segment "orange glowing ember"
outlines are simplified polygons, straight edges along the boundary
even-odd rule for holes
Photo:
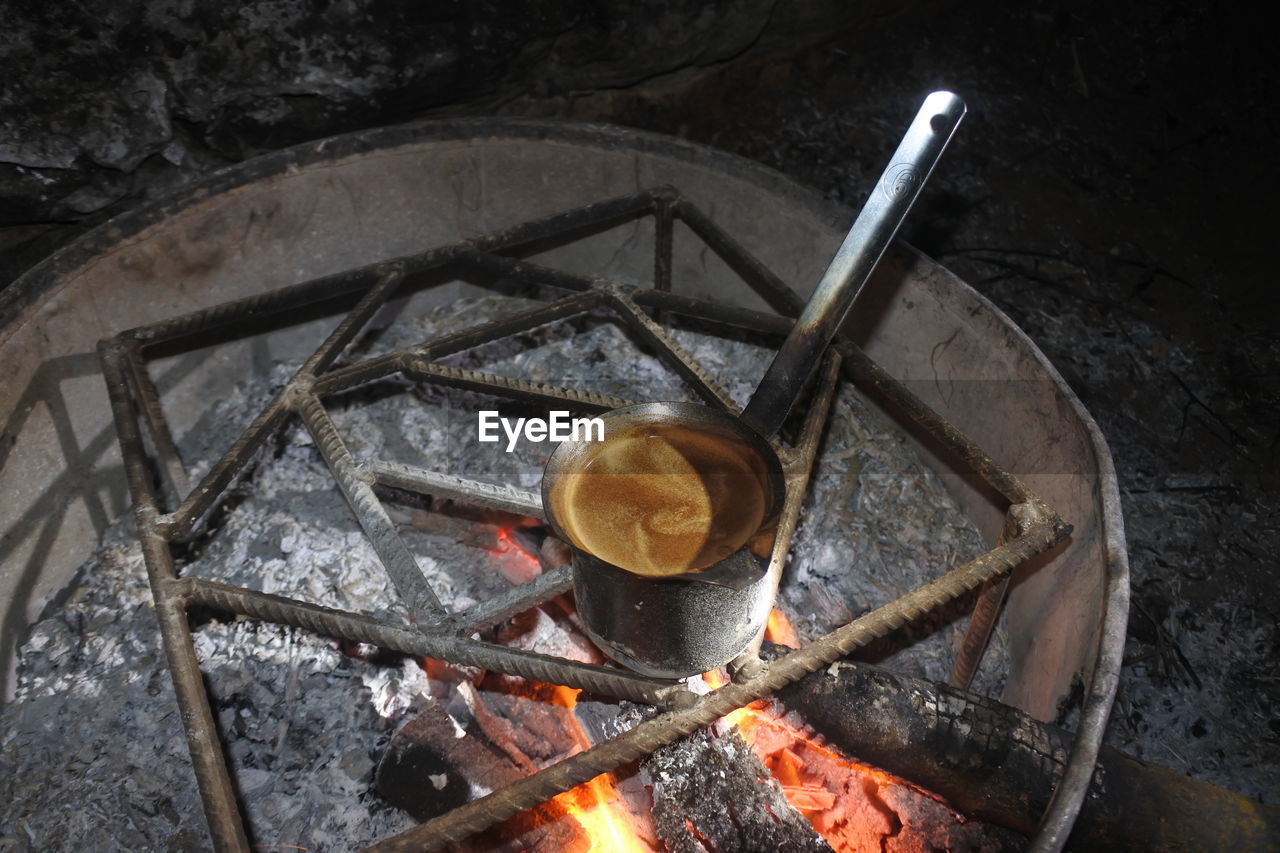
[[[771,701],[765,698],[728,714],[717,723],[726,730],[734,726],[780,787],[789,804],[803,814],[837,853],[884,849],[881,843],[894,837],[896,850],[931,849],[910,842],[894,807],[909,784],[853,760],[821,742],[775,710]],[[643,796],[624,793],[637,780],[625,779],[621,789],[617,775],[607,772],[558,796],[549,802],[573,818],[581,832],[571,848],[572,853],[657,853],[664,848],[655,831],[648,805],[639,804]],[[542,699],[566,710],[566,730],[572,737],[574,754],[591,748],[591,742],[573,714],[580,691],[563,686],[539,685]],[[542,565],[509,531],[499,530],[497,553],[505,574],[538,574]],[[796,630],[779,610],[772,611],[765,637],[777,645],[800,647]],[[715,690],[729,682],[722,670],[702,675],[708,687]]]
[[[656,853],[661,849],[655,836],[650,840],[637,833],[650,825],[632,810],[618,792],[616,777],[611,773],[605,773],[556,797],[553,801],[565,809],[579,824],[589,843],[582,851],[633,853]],[[580,690],[555,685],[552,702],[572,711]],[[576,722],[573,729],[579,752],[591,746],[586,734]]]
[[[497,570],[511,583],[517,585],[527,582],[542,573],[542,565],[537,555],[524,547],[508,529],[498,528],[496,535],[496,547],[489,549],[497,558]]]
[[[772,643],[797,649],[801,645],[797,633],[786,616],[781,610],[776,608],[771,611],[765,630],[765,639]]]
[[[896,812],[886,803],[885,794],[891,801],[899,791],[917,797],[917,791],[904,781],[852,759],[821,741],[773,709],[770,700],[761,700],[725,715],[719,723],[736,729],[778,783],[788,802],[805,816],[837,853],[854,853],[865,850],[880,850],[882,839],[897,836],[904,827]],[[779,610],[772,611],[766,636],[773,643],[796,647],[800,645],[794,629]],[[723,672],[717,669],[702,676],[707,686],[715,690],[729,682]]]
[[[508,529],[499,527],[496,537],[501,546],[498,550],[504,552],[517,551],[525,556],[530,560],[534,562],[538,562],[538,557],[518,542]]]
[[[878,839],[898,832],[902,826],[896,815],[882,803],[879,793],[882,788],[904,784],[895,778],[876,769],[852,760],[838,751],[823,744],[786,719],[757,704],[738,712],[737,729],[778,783],[789,803],[808,818],[816,830],[838,852],[878,849]]]
[[[612,774],[604,774],[554,799],[579,823],[590,844],[584,850],[605,852],[614,851],[625,853],[655,853],[660,849],[641,839],[635,832],[634,818],[630,810],[622,803],[614,788]]]

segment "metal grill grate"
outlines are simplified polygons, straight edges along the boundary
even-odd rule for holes
[[[375,483],[541,518],[541,498],[528,490],[465,479],[389,461],[356,462],[324,405],[326,397],[391,375],[590,412],[617,408],[631,401],[443,365],[447,355],[588,311],[607,308],[711,406],[739,411],[722,388],[682,349],[654,317],[678,315],[773,336],[784,337],[803,301],[781,280],[672,187],[662,187],[572,210],[477,238],[340,273],[128,331],[101,343],[99,348],[163,640],[213,841],[218,850],[250,849],[194,650],[187,612],[192,605],[303,628],[316,633],[658,706],[664,712],[594,747],[372,847],[378,851],[437,850],[654,750],[800,678],[981,585],[998,582],[1021,563],[1064,539],[1071,529],[1056,513],[852,344],[842,340],[829,351],[794,446],[779,448],[787,474],[787,496],[770,570],[778,573],[786,558],[832,396],[842,377],[875,394],[932,436],[1008,502],[1006,533],[998,547],[769,664],[750,659],[727,685],[700,697],[678,683],[474,640],[471,634],[571,589],[568,567],[553,569],[510,592],[461,612],[446,613],[374,492]],[[193,538],[261,447],[294,417],[301,419],[413,618],[405,625],[179,574],[175,547]],[[146,348],[288,312],[346,293],[359,300],[200,482],[191,487],[146,364]],[[376,357],[339,365],[338,360],[383,304],[410,286],[416,275],[447,266],[510,277],[563,295],[541,306]],[[578,239],[594,229],[651,215],[656,223],[653,287],[638,287],[548,267],[519,257],[539,241]],[[730,265],[779,315],[671,293],[672,224],[678,219]],[[955,670],[972,673],[981,658],[982,643],[966,643]],[[981,598],[972,623],[978,630],[995,618],[989,595]]]

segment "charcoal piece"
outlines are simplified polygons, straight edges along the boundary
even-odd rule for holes
[[[705,853],[709,850],[768,853],[779,851],[828,851],[833,850],[814,830],[807,820],[787,802],[780,788],[745,742],[734,732],[721,735],[713,729],[705,729],[656,752],[641,765],[653,780],[653,819],[658,833],[671,853]]]
[[[430,701],[396,733],[377,768],[375,789],[386,801],[406,811],[419,821],[429,820],[469,801],[475,793],[502,788],[526,775],[513,759],[474,732],[465,732],[438,702]],[[566,807],[555,800],[522,813],[452,848],[458,853],[512,849],[562,851],[583,849],[582,829],[575,820],[566,819]]]
[[[572,754],[581,746],[581,734],[570,710],[552,703],[551,696],[555,688],[547,685],[530,685],[522,680],[489,673],[477,695],[472,711],[486,737],[522,764],[532,761],[541,764]],[[530,773],[535,767],[526,768]]]
[[[404,810],[419,820],[430,819],[468,801],[473,780],[486,779],[484,784],[494,787],[514,781],[521,776],[510,760],[478,738],[461,736],[456,723],[438,703],[430,702],[395,734],[377,769],[375,789],[390,803]]]

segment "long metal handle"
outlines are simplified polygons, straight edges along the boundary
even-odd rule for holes
[[[962,100],[951,92],[939,91],[927,97],[797,321],[742,414],[743,420],[765,437],[772,436],[781,427],[800,392],[818,364],[822,354],[842,324],[854,300],[888,246],[967,110]]]

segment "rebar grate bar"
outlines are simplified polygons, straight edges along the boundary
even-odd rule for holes
[[[541,497],[535,492],[507,485],[489,483],[428,470],[405,464],[373,459],[359,465],[358,470],[374,482],[412,492],[462,500],[493,509],[544,520]]]
[[[644,677],[634,673],[464,638],[446,630],[420,630],[369,617],[203,579],[182,578],[173,586],[174,596],[185,596],[186,603],[202,605],[230,613],[310,630],[321,635],[369,644],[392,651],[468,665],[542,682],[556,683],[594,693],[658,705],[680,702],[680,696],[688,692],[681,684]]]
[[[382,563],[386,568],[403,602],[408,606],[412,619],[421,625],[437,621],[445,615],[442,606],[383,506],[343,442],[336,426],[317,397],[303,393],[296,408],[333,476]]]

